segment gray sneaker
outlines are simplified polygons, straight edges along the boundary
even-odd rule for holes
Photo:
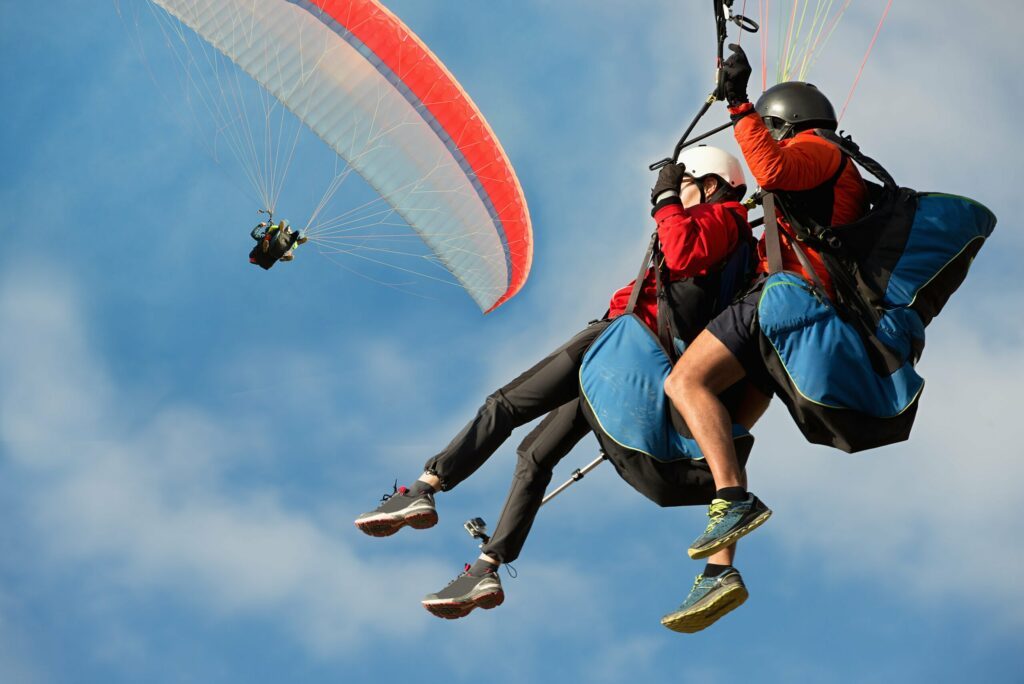
[[[741,605],[748,597],[748,592],[738,571],[732,567],[716,577],[708,578],[698,575],[689,594],[680,607],[674,612],[664,616],[660,621],[664,626],[674,631],[686,633],[692,633],[705,629],[723,616]]]
[[[714,499],[709,507],[709,523],[704,533],[692,543],[688,551],[689,557],[693,559],[706,558],[719,550],[729,546],[764,523],[773,513],[754,494],[748,493],[746,501],[732,502],[721,499]]]
[[[491,609],[503,603],[504,595],[500,580],[496,572],[489,570],[478,576],[469,574],[470,565],[466,564],[463,573],[450,582],[446,588],[438,592],[427,595],[422,602],[423,606],[435,616],[447,619],[455,619],[467,616],[475,608]]]
[[[374,510],[358,516],[353,523],[363,532],[374,537],[383,537],[392,535],[406,525],[418,529],[432,528],[438,521],[438,515],[436,511],[433,494],[429,492],[414,496],[404,487],[396,487],[394,493],[383,497],[381,505]]]

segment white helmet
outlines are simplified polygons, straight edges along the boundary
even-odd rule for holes
[[[709,175],[714,175],[720,178],[733,188],[745,187],[745,179],[742,167],[738,159],[729,153],[719,148],[704,145],[700,145],[683,151],[677,161],[685,166],[687,174],[699,179]]]

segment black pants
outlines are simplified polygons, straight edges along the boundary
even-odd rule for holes
[[[445,449],[425,464],[425,471],[433,473],[441,480],[441,490],[451,490],[478,469],[510,435],[513,430],[545,414],[549,414],[524,440],[518,450],[518,462],[510,491],[494,533],[482,551],[504,562],[511,562],[517,558],[532,525],[555,466],[590,429],[579,407],[579,369],[586,350],[607,326],[609,321],[599,321],[590,325],[514,380],[488,396],[476,415]]]

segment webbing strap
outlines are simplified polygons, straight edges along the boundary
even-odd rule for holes
[[[771,193],[767,193],[762,198],[764,213],[766,252],[770,275],[783,271],[783,265],[777,215],[775,205],[775,196]]]
[[[765,216],[765,231],[766,251],[769,267],[769,274],[773,274],[783,271],[784,267],[781,252],[781,230],[777,218],[774,197],[773,193],[768,193],[762,198]],[[820,290],[824,295],[827,291],[805,252],[800,246],[797,239],[787,233],[789,242],[808,277]]]
[[[634,310],[640,294],[649,267],[658,242],[658,234],[656,230],[652,235],[651,239],[638,275],[635,280],[624,314],[631,314]]]
[[[798,245],[798,240],[787,234],[787,237],[790,237],[790,244],[797,256],[803,268],[815,285],[820,289],[823,295],[827,292],[820,278],[803,249]]]
[[[824,129],[816,129],[816,134],[837,146],[863,168],[883,183],[887,187],[892,190],[898,189],[898,185],[890,174],[882,165],[872,158],[867,156],[860,151],[860,146],[851,139],[840,135],[832,131]]]
[[[668,294],[666,290],[662,270],[664,266],[664,258],[658,248],[654,255],[654,268],[657,297],[657,335],[667,353],[674,362],[676,357],[671,324],[672,313],[668,301]]]

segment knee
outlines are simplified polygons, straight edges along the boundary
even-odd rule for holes
[[[488,413],[510,417],[514,414],[514,408],[510,403],[501,390],[497,390],[486,398],[484,405],[480,408],[479,413],[484,414]]]
[[[681,365],[677,365],[666,378],[663,385],[663,389],[666,395],[673,399],[682,393],[682,388],[683,380],[679,371]]]
[[[517,453],[517,462],[514,477],[529,486],[545,488],[552,478],[552,469],[543,465],[541,460],[531,447],[520,447]]]
[[[664,392],[675,401],[680,401],[689,393],[695,389],[704,386],[703,374],[691,364],[686,362],[685,357],[678,362],[664,382]]]

